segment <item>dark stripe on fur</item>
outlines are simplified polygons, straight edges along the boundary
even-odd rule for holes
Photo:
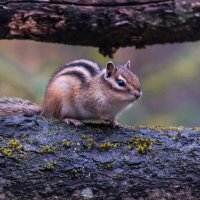
[[[101,70],[102,67],[94,62],[90,60],[85,60],[88,61],[92,62],[97,65],[98,69],[94,69],[96,68],[94,67],[89,64],[85,63],[82,61],[74,63],[75,61],[70,64],[70,63],[67,64],[62,67],[55,72],[52,76],[48,83],[48,87],[51,84],[55,77],[66,68],[75,67],[81,67],[86,69],[91,75],[92,76],[94,76],[98,74],[98,70]]]
[[[60,74],[60,76],[64,76],[68,75],[73,76],[75,77],[83,83],[86,83],[86,78],[84,74],[80,72],[76,71],[68,71],[70,72],[66,72],[62,74]]]
[[[121,90],[117,88],[113,87],[113,85],[105,79],[104,74],[102,74],[101,79],[101,80],[110,90],[122,93],[123,93],[127,92],[125,90]]]
[[[95,76],[97,74],[97,70],[92,66],[89,64],[82,62],[75,62],[77,63],[73,63],[65,65],[62,69],[69,67],[80,67],[85,69],[92,75],[90,76]]]

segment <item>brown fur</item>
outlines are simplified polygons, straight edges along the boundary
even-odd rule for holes
[[[77,69],[71,68],[63,68],[64,75],[61,69],[58,74],[54,74],[54,79],[50,83],[47,89],[45,100],[43,106],[43,110],[42,115],[48,118],[53,118],[62,119],[68,122],[74,119],[78,120],[83,119],[100,119],[109,120],[114,123],[119,111],[121,110],[133,101],[128,98],[129,96],[133,95],[134,91],[140,90],[140,83],[136,75],[135,75],[125,66],[120,66],[115,68],[110,78],[107,80],[103,71],[99,71],[98,74],[92,77],[86,75],[88,74],[83,72],[88,70],[82,68],[82,71],[77,71]],[[126,81],[126,87],[122,88],[116,86],[116,81],[120,74]],[[84,73],[83,75],[76,75],[76,71],[80,73]],[[87,77],[83,80],[82,76]]]
[[[64,94],[60,87],[57,85],[52,83],[47,89],[43,105],[42,106],[42,110],[43,110],[41,114],[45,117],[53,119],[60,119],[62,118],[61,114],[62,104],[62,99],[64,98]]]
[[[14,103],[10,103],[9,101],[0,101],[0,116],[30,111],[36,113],[41,113],[41,115],[47,118],[57,119],[65,121],[67,124],[82,125],[82,123],[78,120],[91,119],[98,119],[109,120],[113,125],[118,125],[116,119],[119,113],[128,105],[137,99],[135,96],[135,92],[140,93],[140,83],[136,75],[135,75],[128,69],[127,64],[122,66],[115,67],[113,63],[109,61],[107,71],[101,70],[97,64],[91,61],[85,60],[78,60],[71,63],[71,68],[70,63],[59,70],[53,75],[49,82],[45,95],[44,102],[41,106],[27,102],[14,101]],[[117,80],[120,77],[126,81],[126,85],[122,87],[118,85]]]
[[[10,115],[16,115],[21,113],[34,114],[40,114],[42,110],[42,109],[41,105],[39,105],[29,102],[31,101],[24,100],[17,98],[1,98],[0,101],[0,117],[2,117]]]

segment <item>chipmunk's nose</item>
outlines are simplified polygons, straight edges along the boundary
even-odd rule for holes
[[[134,96],[135,94],[136,99],[138,99],[142,96],[142,92],[140,90],[136,90]]]

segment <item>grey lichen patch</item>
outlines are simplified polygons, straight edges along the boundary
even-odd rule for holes
[[[100,164],[100,169],[107,170],[111,170],[113,167],[113,163],[111,162],[106,163]]]
[[[122,174],[117,174],[112,178],[116,179],[121,180],[119,179],[124,179],[126,177],[125,173],[120,173]]]
[[[92,189],[89,187],[85,188],[81,191],[81,196],[85,198],[86,199],[90,199],[94,198],[94,195]]]

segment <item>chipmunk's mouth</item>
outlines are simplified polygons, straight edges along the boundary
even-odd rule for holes
[[[127,99],[128,100],[126,101],[133,102],[139,99],[140,97],[141,99],[142,94],[141,90],[140,92],[138,91],[134,91],[131,95],[130,93]]]
[[[125,101],[129,102],[130,103],[131,103],[137,100],[138,99],[134,96],[129,96]]]

